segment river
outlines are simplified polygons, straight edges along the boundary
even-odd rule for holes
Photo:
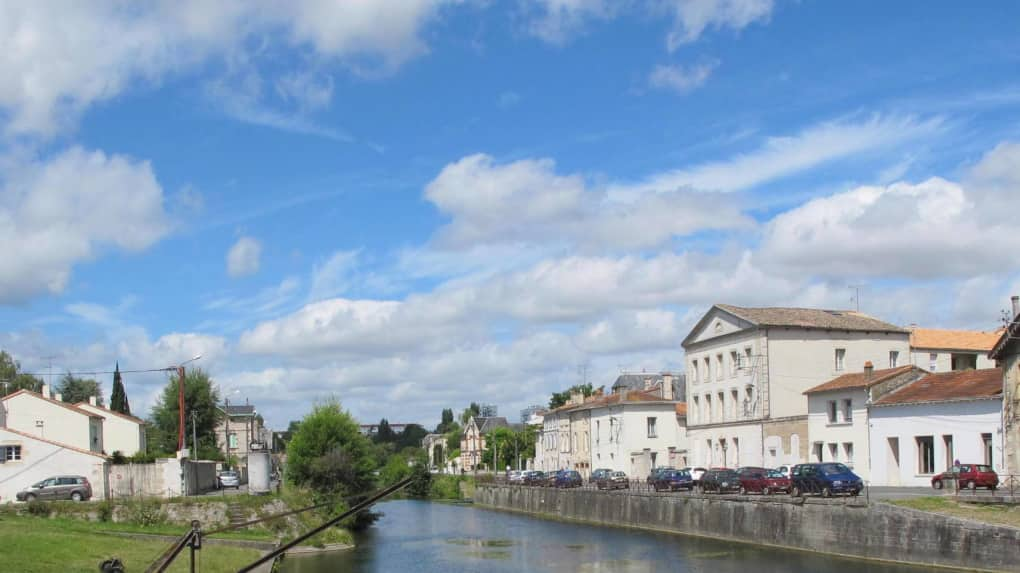
[[[809,553],[764,548],[704,539],[618,528],[583,525],[536,518],[464,505],[399,500],[383,503],[377,508],[385,515],[371,529],[358,537],[356,548],[348,551],[285,559],[283,573],[381,573],[572,572],[609,573],[744,573],[752,572],[785,573],[919,573],[928,569],[844,559]]]

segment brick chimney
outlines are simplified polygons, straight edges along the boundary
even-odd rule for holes
[[[97,406],[97,397],[95,396],[89,396],[88,401],[88,403],[92,406]]]
[[[665,400],[674,400],[673,376],[669,373],[664,373],[662,376],[662,398]]]
[[[1011,298],[1012,313],[1014,318],[1020,315],[1020,296],[1014,294]]]
[[[874,367],[872,361],[865,361],[864,367],[865,379],[869,380],[873,377]]]
[[[43,384],[41,388],[41,393],[43,397],[48,399],[51,398],[50,389],[49,385],[45,384]]]

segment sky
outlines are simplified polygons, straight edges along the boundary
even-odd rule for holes
[[[488,402],[508,417],[583,379],[607,387],[621,371],[683,370],[682,339],[711,304],[855,308],[898,325],[994,330],[1020,285],[1020,4],[1003,1],[968,7],[956,2],[826,2],[818,0],[485,0],[34,2],[0,1],[0,345],[32,372],[142,370],[170,366],[195,357],[230,401],[250,400],[276,429],[306,414],[315,402],[337,397],[360,421],[437,423],[441,410]],[[166,380],[161,372],[124,375],[134,413],[146,414]]]

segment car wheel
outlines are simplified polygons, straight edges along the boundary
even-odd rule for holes
[[[77,502],[78,502],[82,501],[83,497],[81,493],[76,491],[71,494],[71,500]]]
[[[939,490],[943,489],[943,483],[941,480],[937,480],[932,482],[932,486],[934,489]]]
[[[825,485],[822,489],[822,493],[821,491],[822,496],[827,498],[832,497],[832,493],[829,487]]]
[[[769,487],[765,486],[767,487],[763,487],[762,492],[763,496],[767,496],[771,495],[771,491]]]
[[[976,482],[972,481],[969,481],[966,485],[967,488],[973,491],[974,490],[976,489]]]
[[[801,491],[799,486],[792,486],[790,490],[790,495],[793,497],[800,497],[801,495]]]
[[[856,497],[859,495],[860,491],[861,490],[853,490],[849,493],[852,497]]]
[[[32,502],[36,500],[37,499],[36,495],[32,494],[27,494],[25,498],[26,502]]]

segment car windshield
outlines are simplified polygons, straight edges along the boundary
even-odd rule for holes
[[[829,464],[823,464],[820,468],[823,474],[830,475],[835,475],[840,474],[851,473],[848,467],[842,464],[836,463],[831,463]]]
[[[991,466],[985,465],[976,465],[978,466],[975,466],[977,472],[983,472],[990,473],[994,471]]]
[[[732,479],[737,477],[737,473],[731,469],[726,471],[719,471],[716,475],[717,479]]]
[[[778,470],[770,470],[767,472],[767,476],[771,478],[781,478],[786,477],[786,474]]]
[[[611,475],[614,477],[621,477],[625,478],[626,476],[627,475],[623,472],[615,472]]]

